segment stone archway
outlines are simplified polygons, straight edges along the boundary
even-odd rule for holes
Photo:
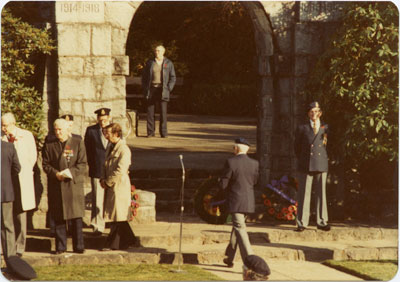
[[[125,75],[129,75],[129,61],[125,49],[130,25],[136,11],[142,2],[57,2],[55,4],[55,27],[57,34],[57,45],[58,109],[58,114],[71,113],[75,116],[75,132],[83,134],[88,124],[94,122],[93,111],[101,106],[106,106],[115,109],[112,114],[115,121],[122,121],[125,117],[126,106],[125,97]],[[260,161],[262,185],[267,183],[269,176],[269,154],[272,126],[272,108],[273,86],[270,62],[273,54],[272,30],[263,6],[258,2],[245,2],[246,7],[253,20],[257,53],[257,67],[260,78],[259,86],[257,147],[258,157]]]

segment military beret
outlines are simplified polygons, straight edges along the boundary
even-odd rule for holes
[[[73,115],[69,114],[64,114],[66,115],[62,115],[60,118],[64,119],[68,121],[73,121],[74,119]]]
[[[24,280],[29,280],[34,279],[38,276],[37,275],[35,271],[26,261],[21,258],[17,256],[10,256],[7,260],[7,262],[9,266],[12,271],[19,279]]]
[[[241,144],[246,145],[250,147],[250,145],[248,141],[244,138],[240,137],[240,138],[235,139],[235,144]]]
[[[250,255],[246,257],[244,261],[245,266],[249,269],[260,275],[265,276],[270,275],[271,272],[265,260],[260,257],[256,255]]]
[[[306,111],[309,111],[314,108],[321,108],[319,103],[316,101],[313,102],[308,105],[308,110]]]
[[[97,110],[93,113],[97,114],[97,116],[100,116],[109,115],[109,114],[111,110],[112,109],[106,108],[101,108]]]

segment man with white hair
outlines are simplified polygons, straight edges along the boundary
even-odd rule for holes
[[[27,130],[22,129],[16,126],[16,119],[12,113],[6,113],[1,117],[2,141],[13,143],[17,152],[21,167],[16,183],[14,207],[14,223],[16,238],[16,253],[18,256],[22,256],[25,250],[26,245],[27,223],[27,211],[34,209],[36,206],[34,180],[34,174],[33,169],[37,160],[37,150],[35,140],[32,133]]]
[[[160,104],[160,121],[159,130],[162,138],[166,138],[168,134],[167,131],[167,105],[170,98],[170,93],[174,88],[176,80],[176,76],[173,63],[169,59],[164,56],[165,50],[164,45],[158,45],[154,50],[155,58],[148,61],[143,69],[142,78],[142,87],[145,98],[147,102],[147,137],[155,137],[155,108],[156,104]]]
[[[250,145],[244,138],[239,138],[235,140],[234,151],[235,156],[228,159],[225,164],[223,175],[220,180],[221,188],[226,191],[227,207],[232,216],[232,222],[233,226],[229,243],[225,252],[225,257],[223,261],[228,267],[233,267],[233,262],[236,252],[238,246],[243,261],[249,255],[254,254],[252,250],[246,228],[245,218],[247,214],[255,212],[255,206],[254,187],[258,180],[259,162],[247,156]]]
[[[86,153],[83,138],[69,134],[69,122],[64,119],[57,119],[54,123],[54,131],[57,139],[48,142],[44,144],[42,153],[43,163],[43,169],[47,175],[48,179],[48,200],[49,212],[55,224],[56,254],[61,254],[65,252],[67,248],[66,220],[71,222],[72,231],[73,251],[76,253],[84,253],[84,245],[82,228],[83,224],[82,219],[85,211],[84,184],[86,169]]]

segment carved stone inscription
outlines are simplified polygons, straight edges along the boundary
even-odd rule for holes
[[[99,23],[104,22],[104,2],[84,1],[56,1],[56,21],[60,23],[63,22],[88,23]]]

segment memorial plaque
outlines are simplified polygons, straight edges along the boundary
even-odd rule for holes
[[[104,2],[80,1],[56,1],[56,23],[100,23],[104,22]]]
[[[342,12],[344,3],[339,2],[321,1],[310,2],[302,1],[300,4],[300,21],[320,21],[324,22],[335,21],[339,20]]]

